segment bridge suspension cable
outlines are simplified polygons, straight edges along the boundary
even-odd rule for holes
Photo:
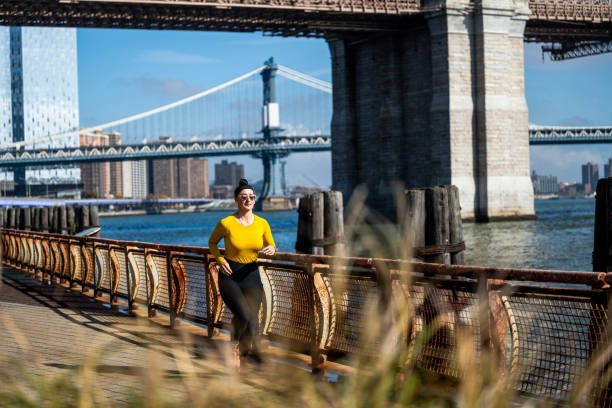
[[[299,72],[291,69],[282,65],[278,65],[278,71],[279,75],[315,89],[331,94],[332,92],[332,87],[331,83],[327,82],[311,76]]]
[[[154,115],[186,104],[222,90],[230,86],[246,79],[263,71],[266,67],[262,66],[258,68],[229,81],[217,86],[172,103],[134,115],[110,122],[98,125],[62,133],[32,140],[11,143],[0,145],[0,149],[4,149],[19,148],[28,145],[32,145],[49,142],[81,134],[87,134],[95,131],[99,131],[128,123]]]

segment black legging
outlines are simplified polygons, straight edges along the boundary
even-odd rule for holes
[[[258,315],[263,295],[263,287],[256,262],[245,264],[235,262],[227,260],[233,272],[231,276],[219,272],[219,285],[220,293],[224,302],[230,309],[234,315],[232,322],[232,336],[233,340],[238,340],[241,354],[245,354],[252,348],[254,352],[258,353]]]

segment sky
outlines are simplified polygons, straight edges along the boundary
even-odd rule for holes
[[[326,41],[319,39],[266,37],[259,33],[236,33],[95,29],[77,29],[78,49],[79,89],[81,126],[89,126],[124,117],[166,104],[225,82],[258,67],[271,56],[280,64],[327,81],[331,81],[331,60]],[[541,125],[580,126],[612,125],[612,54],[607,54],[555,63],[541,56],[540,45],[528,43],[525,47],[525,84],[530,123]],[[612,145],[571,145],[567,146],[531,146],[531,168],[539,174],[552,174],[558,176],[559,181],[580,181],[581,164],[591,161],[602,166],[612,154]],[[331,153],[293,153],[287,161],[287,177],[289,185],[316,185],[327,187],[331,185]],[[262,178],[261,161],[244,156],[233,156],[228,158],[244,164],[246,176],[254,181]],[[222,159],[209,159],[212,178],[214,163]]]

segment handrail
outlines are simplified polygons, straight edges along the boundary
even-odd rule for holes
[[[272,256],[260,254],[258,259],[263,260],[282,261],[309,264],[341,265],[370,268],[378,265],[393,269],[438,275],[464,277],[476,279],[485,275],[488,279],[500,279],[518,281],[525,281],[588,285],[599,286],[612,285],[612,272],[603,273],[587,271],[544,270],[540,269],[491,267],[466,265],[452,265],[418,262],[399,259],[355,257],[344,257],[325,255],[299,254],[278,252]],[[153,243],[140,241],[131,241],[92,237],[79,237],[61,234],[31,231],[27,233],[45,237],[78,240],[84,242],[93,242],[112,245],[131,246],[159,250],[198,254],[206,256],[212,254],[207,247],[177,245]],[[7,232],[23,233],[24,231],[4,228],[0,230]],[[222,247],[220,252],[225,253]]]

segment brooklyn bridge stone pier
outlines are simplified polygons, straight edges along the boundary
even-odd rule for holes
[[[534,216],[533,192],[529,174],[528,114],[524,88],[524,30],[530,14],[527,0],[483,0],[475,3],[464,0],[440,0],[446,7],[437,7],[439,2],[429,1],[432,11],[425,14],[425,23],[398,33],[335,36],[328,39],[332,61],[333,83],[333,117],[332,121],[333,185],[347,196],[362,182],[368,187],[368,203],[387,214],[393,214],[393,181],[401,181],[408,189],[441,184],[453,184],[459,186],[463,217],[484,221],[503,218],[529,218]]]

